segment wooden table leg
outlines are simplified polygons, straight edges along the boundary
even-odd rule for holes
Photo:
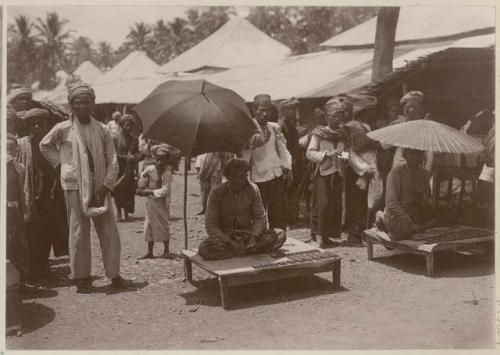
[[[221,277],[219,277],[218,280],[219,281],[220,295],[221,303],[223,308],[226,309],[228,308],[229,304],[228,289],[227,284],[225,279]]]
[[[368,238],[366,239],[367,243],[367,248],[368,260],[372,260],[373,258],[373,242]]]
[[[192,280],[192,263],[190,259],[186,256],[184,258],[184,271],[185,277],[190,283]]]
[[[426,264],[427,276],[428,276],[432,277],[434,273],[434,254],[431,252],[426,255]]]
[[[341,286],[341,263],[339,259],[338,263],[335,263],[332,272],[332,277],[333,289],[335,290],[339,290]]]

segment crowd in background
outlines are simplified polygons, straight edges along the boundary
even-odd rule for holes
[[[400,98],[388,98],[385,113],[375,116],[367,114],[377,106],[376,99],[366,95],[339,95],[328,100],[324,106],[316,108],[309,120],[299,116],[299,100],[293,98],[274,103],[268,94],[256,95],[252,107],[257,130],[238,157],[249,164],[234,163],[230,176],[247,173],[249,181],[257,187],[258,196],[266,215],[266,230],[286,230],[299,224],[310,226],[310,238],[325,249],[340,243],[355,246],[363,246],[363,231],[376,222],[384,229],[384,220],[391,227],[391,206],[386,206],[387,196],[394,193],[394,182],[387,183],[391,170],[406,163],[407,152],[400,148],[384,146],[366,136],[370,130],[418,119],[431,119],[425,110],[423,92],[411,91]],[[71,255],[67,237],[72,234],[67,192],[58,176],[65,173],[59,164],[52,164],[40,148],[57,124],[70,120],[76,109],[72,105],[70,113],[48,104],[34,101],[30,89],[17,85],[10,91],[8,99],[7,141],[8,153],[8,257],[16,266],[27,284],[36,284],[49,274],[49,256],[52,248],[55,256]],[[144,236],[148,246],[144,258],[152,258],[154,242],[164,243],[164,257],[171,257],[169,246],[170,233],[169,224],[172,175],[178,168],[181,152],[174,147],[136,135],[137,115],[115,112],[107,124],[118,170],[109,191],[113,197],[115,216],[118,221],[128,220],[135,211],[135,195],[147,196]],[[214,210],[208,211],[211,192],[225,182],[225,170],[236,155],[224,151],[198,155],[195,165],[200,185],[201,214],[214,215]],[[494,133],[493,112],[490,108],[468,121],[463,128],[463,132],[474,131],[474,125],[485,115],[489,117],[485,151],[476,158],[481,167],[479,195],[488,209],[492,211]],[[440,158],[426,152],[419,165],[427,171],[426,185],[436,163]],[[236,216],[229,228],[229,234],[243,230]],[[209,245],[207,256],[213,248],[215,253],[229,253],[217,243]],[[58,145],[68,143],[63,139]],[[85,147],[92,153],[94,148]],[[348,235],[342,239],[342,232]]]

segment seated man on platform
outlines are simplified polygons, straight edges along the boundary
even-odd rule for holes
[[[429,174],[422,166],[424,153],[417,150],[405,149],[403,156],[405,160],[404,164],[394,166],[388,175],[386,185],[386,206],[384,212],[380,211],[377,212],[376,225],[379,229],[386,229],[391,239],[396,240],[409,239],[415,233],[420,233],[436,224],[433,218],[433,212],[431,206],[427,203],[430,195]]]
[[[284,243],[286,239],[285,231],[278,229],[267,230],[267,218],[258,187],[248,180],[249,163],[242,159],[234,158],[228,162],[224,169],[224,175],[228,180],[212,190],[209,196],[205,216],[205,224],[208,238],[199,245],[199,253],[205,260],[218,260],[250,254],[273,252],[279,249]]]

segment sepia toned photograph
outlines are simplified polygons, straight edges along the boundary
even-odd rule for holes
[[[4,5],[3,10],[6,77],[5,122],[6,238],[6,350],[298,350],[495,349],[495,6],[151,6],[139,5]]]

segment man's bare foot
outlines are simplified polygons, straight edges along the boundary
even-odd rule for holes
[[[148,252],[148,253],[143,256],[138,258],[139,260],[146,259],[153,259],[154,257],[154,255],[153,254]]]
[[[164,252],[162,255],[162,258],[169,259],[176,259],[179,257],[176,255],[168,252]]]

